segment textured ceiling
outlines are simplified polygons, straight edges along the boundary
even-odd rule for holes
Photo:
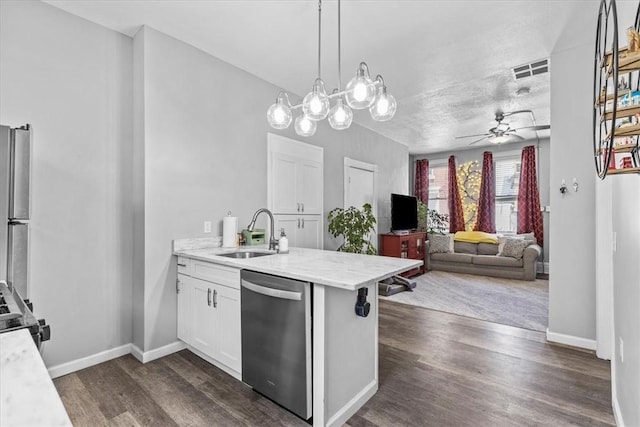
[[[594,28],[599,1],[464,1],[342,0],[342,76],[344,85],[353,74],[358,63],[363,60],[368,63],[373,74],[382,74],[390,91],[399,102],[395,120],[383,123],[372,122],[367,112],[355,111],[354,118],[356,122],[409,147],[411,153],[430,153],[467,148],[472,139],[456,140],[454,136],[483,133],[496,124],[493,120],[495,110],[533,109],[538,124],[549,124],[549,74],[529,79],[517,85],[510,73],[511,67],[551,56],[551,51],[564,49],[585,42],[579,35],[586,28]],[[186,42],[289,91],[294,99],[310,90],[317,69],[317,0],[261,1],[219,1],[169,0],[159,1],[47,0],[52,5],[131,36],[143,25],[147,25]],[[337,1],[324,0],[323,4],[322,75],[329,88],[337,87]],[[529,115],[520,115],[504,120],[514,126],[532,125]],[[532,88],[528,96],[516,97],[515,92],[523,84]],[[522,134],[533,139],[534,133]]]

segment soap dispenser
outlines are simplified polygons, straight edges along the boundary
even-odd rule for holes
[[[285,230],[284,228],[281,228],[281,233],[280,237],[278,241],[278,252],[282,254],[284,253],[288,253],[289,252],[288,245],[288,238],[286,237]]]

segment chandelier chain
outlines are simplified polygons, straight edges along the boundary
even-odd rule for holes
[[[341,11],[340,0],[338,0],[338,90],[339,92],[342,88],[341,81]]]

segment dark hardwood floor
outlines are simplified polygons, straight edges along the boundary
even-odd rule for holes
[[[380,301],[380,387],[378,392],[347,424],[351,426],[420,426],[613,425],[609,363],[596,358],[592,353],[546,343],[544,334],[387,301]],[[186,350],[143,365],[129,355],[58,378],[54,382],[75,426],[196,425],[200,426],[273,425],[306,426],[304,422]]]

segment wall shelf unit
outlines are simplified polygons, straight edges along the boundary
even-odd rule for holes
[[[629,45],[619,48],[618,30],[618,18],[615,0],[601,0],[597,26],[594,65],[594,89],[593,136],[594,157],[597,175],[603,180],[608,174],[640,174],[640,42],[638,32],[640,28],[640,4],[637,12],[634,26],[627,30]]]

